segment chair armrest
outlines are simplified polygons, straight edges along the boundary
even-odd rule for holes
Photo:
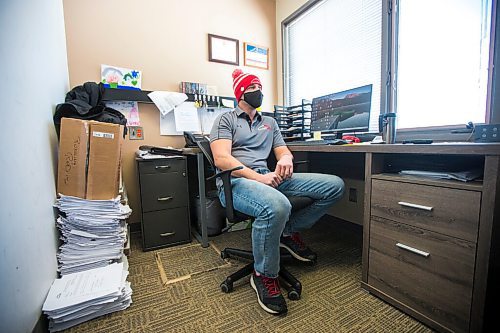
[[[231,174],[234,171],[240,170],[244,168],[243,166],[239,166],[234,168],[222,171],[214,175],[207,178],[209,180],[215,178],[221,178],[223,185],[224,192],[226,204],[225,206],[227,219],[231,222],[235,220],[235,216],[232,197]]]
[[[216,173],[215,174],[211,176],[206,178],[206,180],[210,180],[214,178],[220,178],[224,177],[225,174],[230,174],[234,171],[240,170],[243,169],[243,166],[239,166],[234,168],[226,170]]]
[[[310,162],[307,160],[301,160],[299,161],[294,161],[293,163],[294,167],[299,166],[297,165],[307,164]]]

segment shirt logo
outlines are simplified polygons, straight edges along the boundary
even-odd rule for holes
[[[269,125],[265,124],[258,127],[259,132],[261,130],[271,130],[271,127]]]

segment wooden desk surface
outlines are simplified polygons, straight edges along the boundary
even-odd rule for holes
[[[358,144],[336,145],[326,145],[300,146],[296,145],[287,147],[293,152],[346,152],[369,153],[399,153],[406,154],[410,153],[427,154],[445,154],[484,155],[500,155],[500,143],[466,143],[458,142],[456,143],[444,143],[422,144]]]

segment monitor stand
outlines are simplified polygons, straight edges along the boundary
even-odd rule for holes
[[[328,140],[337,139],[342,139],[343,133],[341,132],[337,132],[333,133],[330,133],[326,135],[322,136],[322,139]]]

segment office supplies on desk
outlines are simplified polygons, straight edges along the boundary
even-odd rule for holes
[[[311,117],[311,103],[303,99],[301,105],[289,106],[289,107],[274,105],[274,112],[272,115],[275,119],[279,127],[285,141],[302,140],[311,137],[310,131]]]
[[[294,146],[304,146],[331,145],[339,145],[348,144],[349,142],[345,140],[341,139],[330,139],[326,140],[320,140],[300,141],[295,141],[287,143],[287,145]]]
[[[143,151],[147,151],[152,154],[167,155],[182,155],[183,153],[182,149],[179,149],[171,147],[161,147],[155,146],[143,145],[139,147],[139,150]]]
[[[387,113],[383,114],[379,114],[379,132],[382,133],[382,137],[384,142],[389,144],[393,144],[395,143],[396,133],[396,113]]]
[[[405,140],[401,143],[406,144],[429,144],[433,143],[433,140],[429,139],[415,139],[411,140]]]
[[[358,137],[350,135],[344,135],[343,137],[342,135],[342,140],[345,140],[352,143],[360,143],[361,141]]]
[[[197,142],[199,141],[208,140],[208,137],[200,134],[196,134],[191,132],[184,131],[184,133],[183,133],[186,143],[186,147],[190,147],[197,148],[198,146]]]

